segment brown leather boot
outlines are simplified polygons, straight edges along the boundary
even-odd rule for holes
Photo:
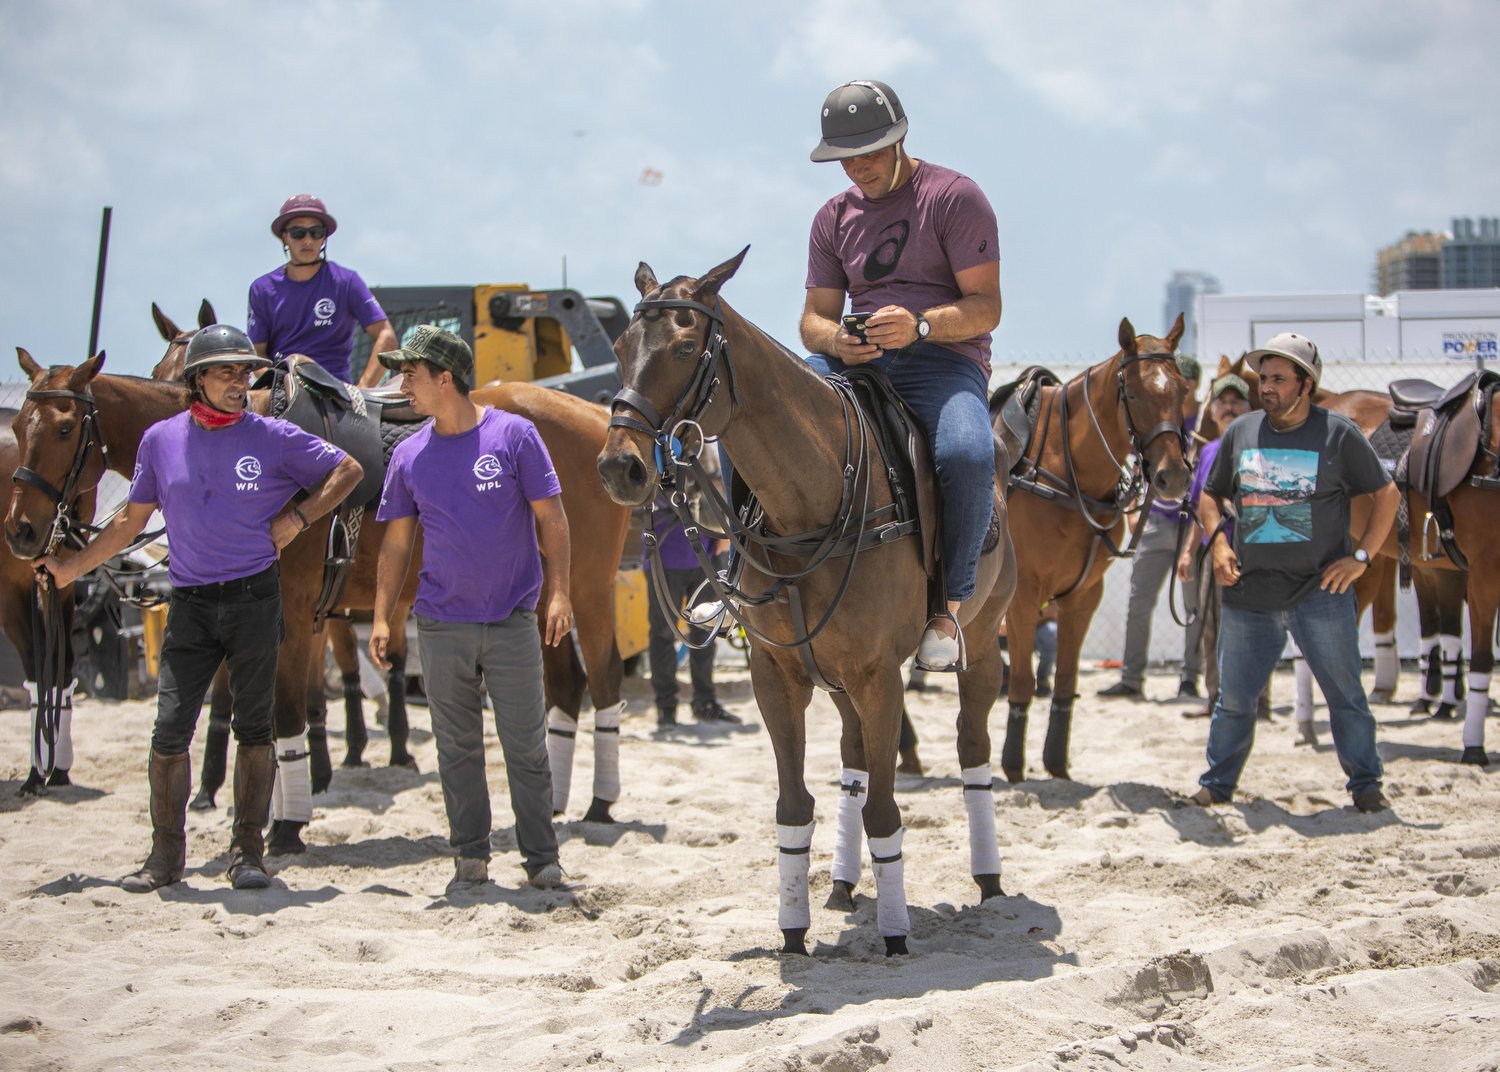
[[[150,789],[150,810],[153,828],[152,849],[141,869],[121,879],[120,886],[129,892],[143,893],[181,881],[185,868],[185,813],[191,786],[188,752],[172,756],[162,755],[153,749],[150,754],[148,773]]]
[[[268,822],[276,768],[273,745],[253,746],[238,745],[236,751],[234,781],[234,797],[235,815],[227,876],[236,889],[259,889],[268,887],[271,881],[263,862],[264,847],[263,832]]]

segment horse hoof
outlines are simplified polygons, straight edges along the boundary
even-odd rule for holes
[[[1430,702],[1426,699],[1419,699],[1414,701],[1409,709],[1409,714],[1416,715],[1425,715],[1430,713],[1431,709]]]
[[[924,769],[915,747],[901,749],[897,770],[900,773],[917,776],[924,776]]]
[[[1020,768],[1015,768],[1003,767],[1002,772],[1008,783],[1015,784],[1022,782],[1024,779],[1024,771]]]
[[[783,929],[784,943],[781,951],[783,955],[794,955],[809,956],[805,941],[807,928],[793,928],[791,929]]]
[[[1490,761],[1484,748],[1475,746],[1466,746],[1463,751],[1460,761],[1461,764],[1474,765],[1482,767],[1487,767]]]
[[[352,754],[346,756],[341,765],[345,769],[367,768],[370,765],[360,757]]]
[[[606,824],[614,824],[616,821],[610,812],[613,802],[594,797],[582,821]]]
[[[305,823],[283,820],[273,824],[270,834],[266,842],[266,855],[290,855],[306,853],[306,846],[300,836],[301,829]]]
[[[44,794],[46,784],[39,771],[31,769],[27,778],[17,790],[17,797],[40,796]]]
[[[856,910],[853,898],[854,884],[843,880],[833,880],[832,888],[825,904],[825,909],[850,913]]]
[[[194,811],[203,811],[214,810],[216,806],[215,796],[216,790],[212,790],[206,787],[202,787],[189,803],[189,808]]]
[[[1064,767],[1047,766],[1046,769],[1048,774],[1055,779],[1071,781],[1072,780],[1067,769]]]
[[[56,768],[48,778],[46,784],[49,787],[63,787],[72,785],[68,770],[60,768]]]
[[[407,753],[403,753],[399,755],[393,754],[389,764],[392,767],[399,767],[404,768],[414,773],[420,773],[418,765],[414,757]]]
[[[1455,704],[1445,702],[1440,704],[1432,714],[1431,717],[1435,720],[1452,720],[1454,716]]]
[[[905,935],[897,935],[884,937],[886,957],[901,955],[908,955]]]
[[[992,898],[1005,896],[1001,886],[1000,875],[996,874],[972,875],[981,892],[981,903]]]

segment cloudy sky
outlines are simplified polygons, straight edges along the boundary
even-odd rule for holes
[[[973,176],[999,214],[1005,307],[996,356],[1064,362],[1112,354],[1119,317],[1160,333],[1165,282],[1174,269],[1205,269],[1235,293],[1366,290],[1377,248],[1410,230],[1445,229],[1454,215],[1500,215],[1500,113],[1493,101],[1500,5],[1490,0],[1266,0],[1014,3],[769,0],[751,4],[570,0],[548,3],[375,0],[141,0],[0,0],[0,347],[26,346],[42,362],[74,363],[86,355],[101,207],[115,210],[100,340],[114,372],[147,373],[163,348],[148,315],[152,300],[184,323],[207,296],[227,322],[243,322],[247,285],[282,259],[267,226],[284,196],[317,192],[340,221],[330,254],[377,285],[520,282],[574,288],[630,299],[636,261],[647,260],[661,277],[701,273],[749,243],[752,253],[724,293],[739,310],[793,346],[802,301],[807,229],[816,207],[845,184],[838,166],[808,163],[825,92],[848,78],[881,78],[897,89],[911,120],[908,151]]]

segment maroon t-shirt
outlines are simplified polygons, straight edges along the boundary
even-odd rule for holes
[[[918,313],[962,298],[955,273],[999,260],[997,220],[989,201],[971,178],[922,160],[907,183],[887,198],[868,199],[854,185],[825,203],[815,217],[811,228],[807,288],[839,289],[850,295],[851,313],[871,312],[890,304]],[[990,333],[969,340],[940,344],[977,363],[988,379],[990,372]]]

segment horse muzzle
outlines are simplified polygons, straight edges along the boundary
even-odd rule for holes
[[[648,502],[656,490],[658,475],[654,464],[641,454],[628,435],[618,428],[610,431],[596,464],[605,490],[618,505],[638,506]]]

